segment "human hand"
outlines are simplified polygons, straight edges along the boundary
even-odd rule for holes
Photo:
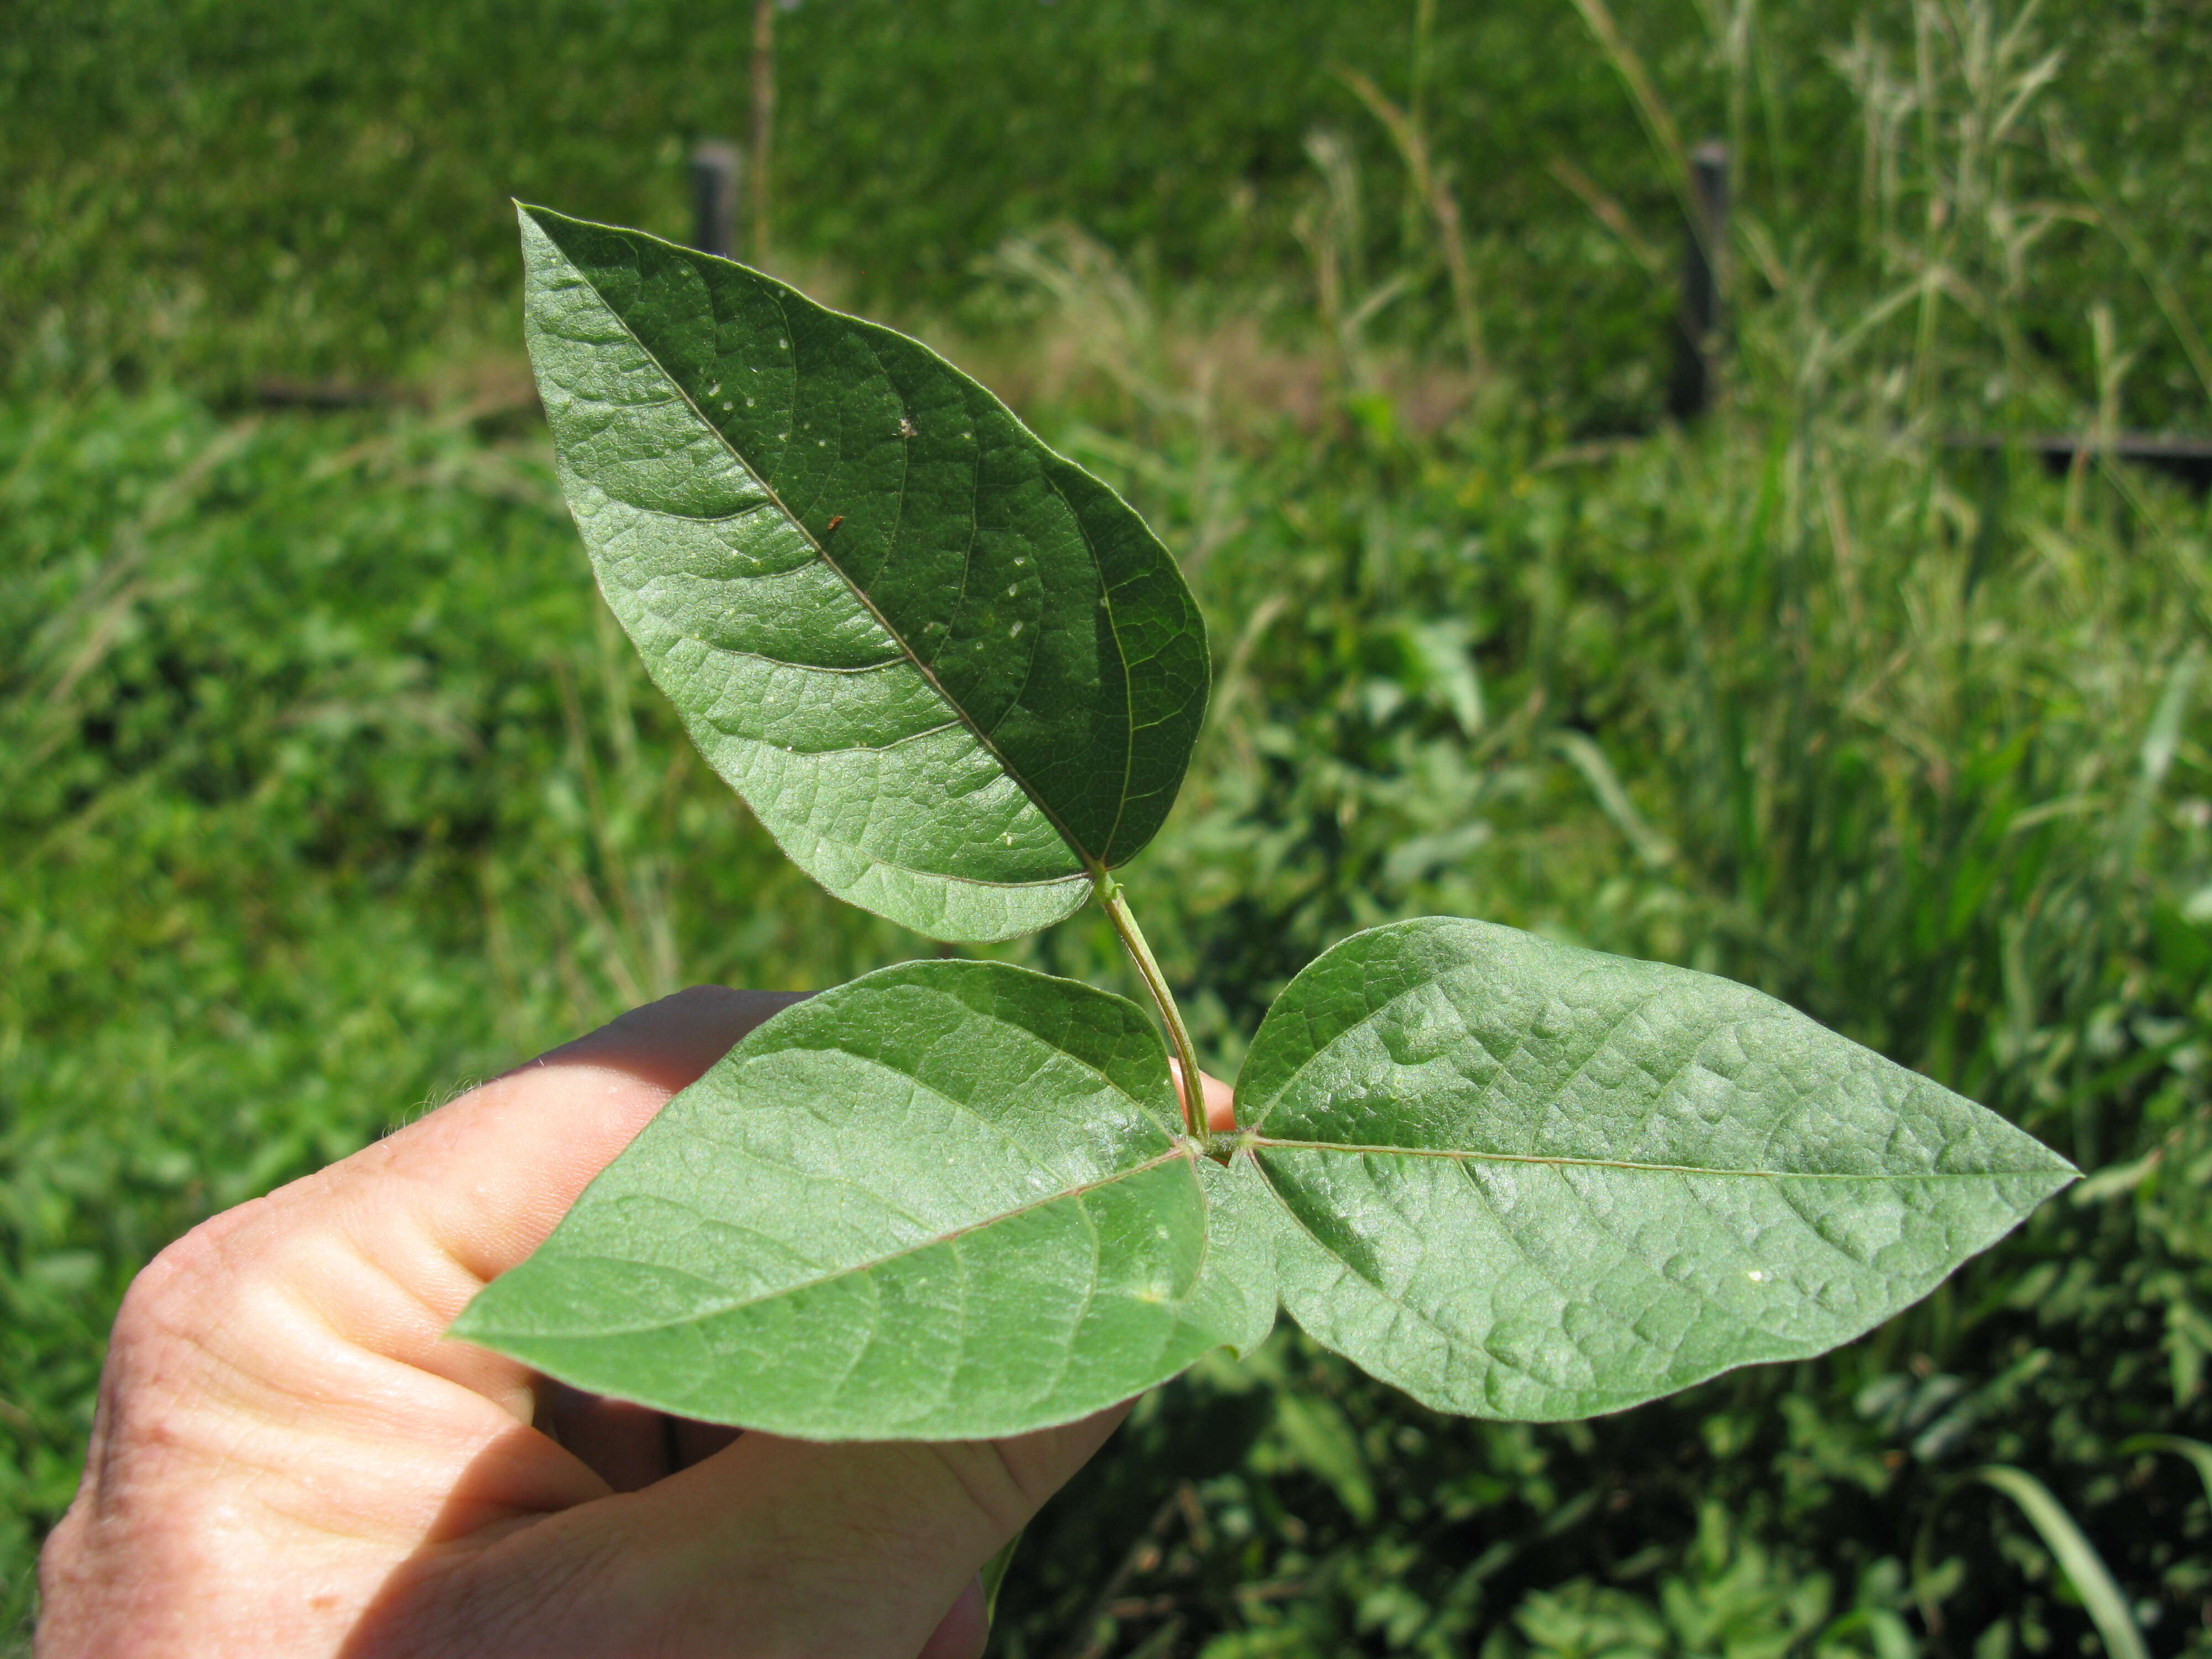
[[[986,1632],[977,1571],[1112,1432],[1126,1407],[1058,1429],[988,1443],[816,1444],[682,1421],[548,1384],[520,1364],[442,1335],[481,1285],[528,1255],[592,1178],[668,1099],[792,996],[699,988],[654,1003],[479,1089],[339,1164],[210,1220],[164,1251],[132,1284],[113,1330],[82,1486],[41,1558],[41,1659],[194,1659],[200,1656],[528,1659],[833,1655],[841,1659],[973,1659]],[[1209,1116],[1230,1127],[1230,1091],[1205,1079]]]

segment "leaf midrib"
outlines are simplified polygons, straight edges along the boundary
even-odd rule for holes
[[[689,1312],[679,1318],[622,1326],[602,1326],[559,1340],[590,1340],[674,1328],[718,1317],[878,1268],[930,1249],[954,1243],[972,1233],[1156,1170],[1177,1158],[1192,1159],[1195,1155],[1188,1146],[1177,1146],[1138,1164],[984,1218],[866,1261],[779,1285],[755,1295],[734,1297],[710,1308]],[[599,1261],[625,1267],[647,1267],[712,1285],[714,1281],[680,1269],[596,1253],[580,1253],[565,1259],[574,1261]]]
[[[1988,1180],[2062,1174],[2049,1169],[2013,1169],[1972,1171],[1951,1171],[1854,1173],[1727,1168],[1549,1154],[1516,1154],[1473,1149],[1404,1146],[1376,1144],[1295,1139],[1255,1135],[1245,1142],[1256,1152],[1272,1149],[1307,1150],[1358,1154],[1433,1158],[1466,1161],[1615,1169],[1642,1172],[1800,1181],[1809,1180],[1890,1182],[1954,1180]]]
[[[1430,1310],[1406,1299],[1366,1273],[1339,1248],[1324,1239],[1285,1198],[1266,1170],[1255,1160],[1255,1168],[1262,1186],[1284,1216],[1322,1253],[1399,1311],[1412,1317],[1451,1347],[1468,1342],[1469,1339],[1443,1326]],[[1629,1401],[1640,1397],[1634,1387],[1607,1390],[1575,1389],[1549,1381],[1528,1365],[1515,1362],[1484,1343],[1477,1343],[1488,1366],[1513,1373],[1547,1390],[1571,1393],[1578,1402]],[[1692,1291],[1705,1309],[1793,1352],[1796,1345],[1777,1332],[1747,1317],[1741,1310],[1725,1306],[1709,1296]],[[1553,1280],[1553,1286],[1570,1301],[1577,1299]],[[1496,1389],[1486,1382],[1486,1390],[1496,1399]],[[1607,1407],[1593,1403],[1593,1413]],[[1524,1249],[1523,1256],[1535,1265]]]
[[[562,247],[562,257],[580,281],[591,288],[596,299],[645,358],[655,368],[684,403],[732,459],[750,477],[788,525],[813,549],[817,556],[836,574],[939,697],[1044,817],[1079,861],[1079,874],[1089,869],[1091,860],[1090,855],[1054,810],[1042,798],[1023,773],[972,717],[965,708],[946,690],[929,664],[923,661],[901,630],[895,627],[866,592],[782,500],[779,492],[766,480],[705,411],[665,362],[641,339],[627,318],[618,311],[592,277]],[[770,291],[784,324],[786,338],[793,337],[783,295],[771,286]],[[1102,593],[1105,591],[1104,577],[1085,533],[1083,538],[1097,576]],[[648,238],[672,249],[677,246],[658,238]],[[903,495],[906,464],[902,458],[902,492]],[[1115,634],[1116,650],[1120,648],[1118,629]],[[872,343],[869,348],[872,357],[875,356]]]
[[[1129,738],[1123,746],[1121,781],[1117,794],[1115,820],[1104,840],[1104,849],[1097,855],[1097,865],[1101,871],[1109,866],[1109,856],[1130,801],[1130,778],[1133,769],[1136,731],[1133,677],[1126,653],[1121,654],[1124,728]],[[1047,477],[1049,484],[1076,527],[1099,580],[1100,602],[1106,611],[1109,630],[1120,653],[1121,637],[1112,592],[1089,529],[1058,479]]]

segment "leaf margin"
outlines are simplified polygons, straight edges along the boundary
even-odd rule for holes
[[[450,1335],[517,1358],[572,1385],[675,1413],[814,1440],[992,1438],[1068,1423],[1167,1380],[1217,1346],[1247,1354],[1273,1329],[1277,1306],[1267,1257],[1235,1249],[1235,1230],[1216,1231],[1215,1165],[1182,1129],[1164,1043],[1148,1016],[1132,1001],[1086,984],[1001,962],[939,959],[894,964],[822,994],[833,996],[862,988],[850,1008],[830,1007],[855,1025],[872,991],[911,984],[916,976],[1000,975],[1115,1010],[1127,1030],[1141,1033],[1149,1101],[1136,1102],[1158,1144],[1143,1162],[1117,1170],[1099,1185],[1133,1181],[1180,1166],[1188,1176],[1190,1209],[1200,1227],[1199,1256],[1187,1291],[1176,1303],[1176,1346],[1141,1374],[1126,1374],[1103,1395],[1042,1413],[992,1414],[956,1405],[900,1419],[842,1420],[817,1401],[799,1407],[779,1404],[752,1411],[702,1411],[698,1396],[659,1387],[611,1387],[603,1370],[564,1358],[560,1341],[497,1324],[501,1303],[513,1299],[515,1276],[559,1270],[559,1234],[587,1206],[609,1196],[609,1179],[642,1143],[648,1158],[661,1151],[646,1139],[663,1124],[660,1142],[696,1134],[697,1110],[665,1116],[716,1074],[760,1054],[804,1054],[807,1049],[776,1048],[819,997],[781,1011],[733,1048],[702,1078],[678,1096],[586,1189],[533,1256],[483,1287],[448,1330]],[[902,1255],[915,1257],[962,1237],[1018,1220],[1024,1211],[1082,1199],[1083,1189],[1055,1192],[941,1237],[916,1240]],[[754,1299],[759,1308],[804,1294],[836,1278],[872,1273],[898,1258],[844,1267],[823,1280],[781,1288]],[[604,1329],[610,1342],[662,1328],[648,1324]]]
[[[682,401],[694,425],[717,443],[890,641],[966,738],[1050,829],[1070,859],[1065,875],[1012,883],[895,864],[867,850],[868,868],[841,883],[825,872],[819,847],[802,848],[716,758],[701,714],[666,684],[650,654],[647,665],[712,766],[748,803],[787,855],[836,896],[933,937],[969,943],[998,943],[1062,921],[1080,908],[1105,871],[1122,866],[1151,842],[1178,796],[1201,729],[1213,675],[1205,618],[1173,556],[1120,493],[1045,442],[992,391],[921,341],[881,324],[827,307],[769,274],[640,231],[580,218],[516,199],[532,295],[526,303],[534,370],[550,416],[558,400],[550,359],[539,352],[535,289],[549,258],[585,286],[637,351]],[[1122,776],[1113,827],[1095,850],[1034,779],[941,678],[937,665],[829,547],[827,532],[793,507],[702,402],[677,366],[648,343],[555,231],[555,227],[675,258],[696,275],[721,267],[774,297],[787,315],[792,304],[863,341],[906,353],[1006,427],[1081,532],[1102,608],[1111,613],[1115,598],[1094,534],[1069,488],[1078,489],[1139,545],[1148,562],[1138,576],[1148,587],[1164,586],[1180,605],[1170,637],[1182,642],[1186,686],[1172,723],[1180,732],[1180,754],[1164,767],[1164,782],[1138,795],[1129,793],[1143,735],[1170,722],[1137,720],[1139,672],[1160,653],[1130,648],[1142,625],[1109,623],[1128,704],[1121,732]],[[975,902],[963,908],[947,900],[933,917],[906,890],[935,885]],[[564,492],[585,529],[567,450],[556,443]],[[610,583],[599,549],[587,528],[584,538],[604,590]],[[997,921],[975,920],[988,893],[1005,908]],[[643,647],[638,631],[611,591],[607,594],[626,630]],[[1135,801],[1150,801],[1134,829],[1122,838]]]
[[[1309,964],[1279,994],[1247,1051],[1245,1070],[1237,1081],[1241,1109],[1255,1060],[1268,1065],[1270,1027],[1301,1012],[1291,996],[1296,987],[1341,953],[1373,945],[1381,936],[1402,935],[1431,924],[1480,928],[1601,961],[1705,981],[1744,1000],[1771,1007],[1815,1033],[1969,1109],[2050,1161],[2034,1170],[1991,1171],[1989,1178],[2048,1179],[2047,1189],[1984,1239],[1952,1255],[1921,1287],[1856,1329],[1792,1352],[1747,1355],[1658,1387],[1621,1391],[1618,1397],[1559,1402],[1558,1409],[1489,1409],[1486,1403],[1436,1383],[1364,1351],[1332,1326],[1310,1283],[1316,1255],[1330,1257],[1351,1278],[1362,1278],[1356,1266],[1335,1254],[1303,1223],[1269,1174],[1265,1160],[1269,1151],[1328,1150],[1370,1158],[1395,1152],[1426,1159],[1429,1152],[1352,1142],[1288,1141],[1267,1134],[1266,1121],[1303,1072],[1348,1032],[1370,1023],[1399,999],[1390,998],[1314,1045],[1304,1061],[1279,1078],[1263,1071],[1260,1082],[1270,1085],[1255,1114],[1225,1140],[1234,1151],[1231,1170],[1245,1170],[1250,1186],[1265,1194],[1275,1224],[1278,1279],[1285,1310],[1315,1340],[1432,1408],[1460,1414],[1520,1421],[1565,1420],[1621,1410],[1680,1390],[1743,1364],[1808,1358],[1845,1343],[1929,1292],[1973,1254],[1988,1248],[2026,1218],[2042,1200],[2080,1176],[2073,1165],[1998,1116],[1812,1021],[1784,1002],[1732,981],[1665,964],[1613,957],[1493,924],[1463,918],[1427,917],[1402,920],[1362,930],[1338,942]],[[1603,1162],[1484,1153],[1454,1160],[1549,1164]],[[1735,1173],[1790,1180],[1789,1172],[1742,1171]],[[1664,1174],[1674,1166],[1634,1166]]]

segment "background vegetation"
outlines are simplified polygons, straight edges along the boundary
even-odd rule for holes
[[[1149,926],[1224,1074],[1288,974],[1346,931],[1403,914],[1476,915],[1743,977],[2017,1118],[2095,1173],[1926,1304],[1826,1362],[1741,1373],[1622,1417],[1534,1429],[1434,1418],[1296,1338],[1164,1389],[1036,1528],[1007,1589],[1002,1650],[1018,1655],[1957,1656],[2212,1652],[2212,1512],[2186,1443],[2212,1434],[2212,755],[2204,744],[2212,528],[2203,499],[2092,450],[2060,476],[1988,434],[2212,425],[2212,139],[2197,113],[2212,40],[2184,3],[1892,0],[1860,11],[1755,0],[1407,0],[1402,9],[1137,0],[811,0],[781,17],[773,264],[936,338],[1145,509],[1183,559],[1215,629],[1216,705],[1183,806],[1133,879]],[[106,1322],[131,1273],[168,1237],[622,1007],[696,978],[809,988],[931,947],[825,898],[791,870],[684,744],[590,590],[516,353],[510,194],[681,234],[690,140],[744,128],[750,15],[702,1],[175,5],[18,0],[0,56],[0,1597],[20,1633],[36,1540],[72,1489]],[[1740,203],[1725,252],[1735,337],[1721,404],[1691,430],[1662,421],[1681,142],[1731,139]],[[1082,920],[1008,953],[1111,982],[1110,940]],[[276,380],[376,400],[318,414],[261,405]]]

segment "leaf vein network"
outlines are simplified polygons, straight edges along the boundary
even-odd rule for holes
[[[1079,844],[1056,815],[962,706],[946,692],[932,669],[899,631],[892,626],[866,591],[852,578],[714,422],[589,278],[578,272],[580,279],[639,352],[708,428],[793,526],[813,547],[818,558],[845,582],[849,590],[907,656],[931,687],[1015,783],[1035,804],[1073,851]],[[784,295],[770,283],[771,296],[785,322],[784,339],[793,338]],[[795,417],[798,373],[795,351],[792,368]],[[988,884],[1002,887],[1037,884]],[[915,870],[912,873],[936,877],[936,873]]]
[[[1108,631],[1121,669],[1124,709],[1121,775],[1114,820],[1095,856],[1102,866],[1110,867],[1110,857],[1130,800],[1130,780],[1134,757],[1133,677],[1118,622],[1110,585],[1089,529],[1068,497],[1060,480],[1048,472],[1042,475],[1067,513],[1083,542],[1108,615]]]
[[[1096,1180],[1062,1189],[869,1259],[754,1293],[727,1296],[710,1305],[691,1310],[675,1318],[643,1321],[630,1324],[599,1326],[585,1334],[595,1338],[674,1328],[738,1311],[874,1270],[931,1249],[955,1243],[969,1235],[1121,1181],[1146,1174],[1185,1155],[1182,1148],[1172,1149]],[[570,1259],[601,1261],[625,1267],[643,1267],[696,1279],[701,1276],[678,1269],[667,1269],[656,1263],[593,1252]]]

